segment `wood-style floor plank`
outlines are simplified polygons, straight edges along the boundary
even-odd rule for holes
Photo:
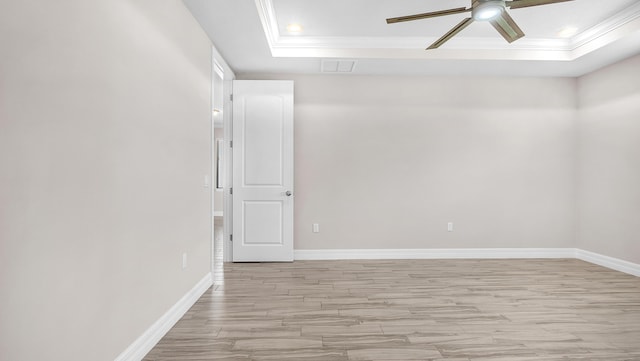
[[[581,360],[586,361],[640,361],[640,278],[614,271],[578,260],[523,260],[468,260],[298,261],[290,263],[225,264],[215,276],[216,282],[146,357],[147,361],[206,360],[268,360],[335,361],[364,360],[535,361]]]

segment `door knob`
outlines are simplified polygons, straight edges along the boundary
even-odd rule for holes
[[[287,196],[292,196],[292,192],[290,191],[286,191],[285,194]]]

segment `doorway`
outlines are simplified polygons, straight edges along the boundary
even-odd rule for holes
[[[224,99],[224,68],[214,59],[213,63],[212,80],[212,189],[212,197],[211,201],[212,207],[212,240],[211,255],[212,273],[214,277],[214,283],[219,283],[223,278],[223,268],[225,248],[224,225],[225,218],[224,205],[224,197],[226,185],[225,178],[225,157],[224,112],[225,108]]]

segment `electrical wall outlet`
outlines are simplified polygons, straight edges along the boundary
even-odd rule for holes
[[[320,232],[319,228],[319,224],[318,223],[314,223],[312,229],[313,233],[318,233]]]
[[[453,230],[453,222],[448,222],[447,227],[448,232],[452,232]]]
[[[187,267],[187,253],[183,253],[182,258],[182,269],[186,269]]]

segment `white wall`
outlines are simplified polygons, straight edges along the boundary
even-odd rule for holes
[[[210,194],[203,187],[203,175],[210,174],[211,62],[211,43],[180,0],[69,0],[49,1],[24,0],[3,3],[0,13],[0,258],[0,360],[112,360],[209,272],[210,262]],[[188,252],[189,268],[181,270],[182,252]]]
[[[579,79],[579,97],[580,107],[578,129],[578,145],[579,149],[578,168],[578,239],[580,248],[640,264],[640,56],[636,56],[598,71]]]
[[[543,247],[574,247],[574,136],[576,100],[575,79],[432,77],[326,76],[273,75],[244,74],[243,79],[293,79],[295,83],[295,249]],[[321,233],[312,234],[312,223],[320,223]],[[454,232],[447,232],[447,221],[454,221]]]

